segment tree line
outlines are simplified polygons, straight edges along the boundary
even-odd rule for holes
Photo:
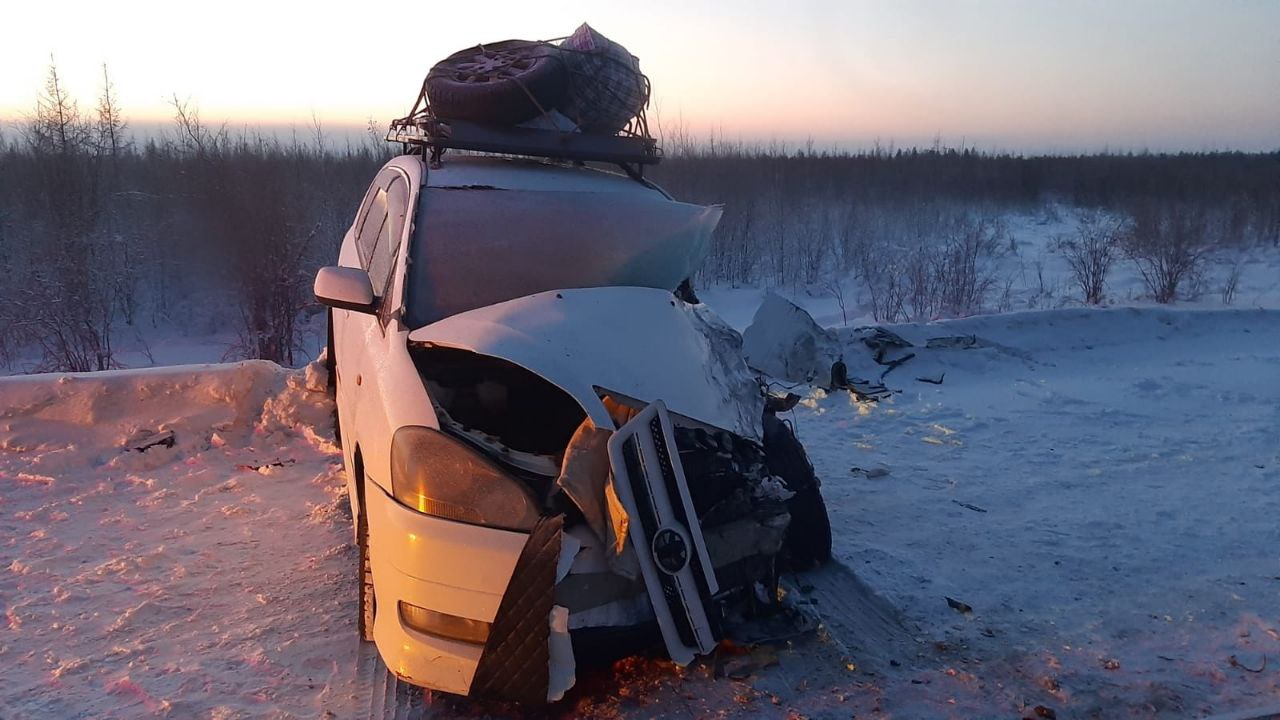
[[[168,130],[141,137],[132,132],[105,67],[95,102],[83,106],[52,67],[32,111],[0,132],[0,266],[8,269],[0,288],[0,367],[36,352],[36,370],[100,370],[118,366],[115,343],[143,325],[189,327],[198,320],[236,329],[227,357],[263,358],[292,365],[300,361],[299,316],[316,310],[309,287],[315,268],[332,260],[370,179],[395,148],[376,140],[338,145],[317,124],[286,139],[252,130],[235,131],[203,120],[195,106],[174,98]],[[663,138],[668,156],[649,173],[679,199],[727,206],[699,282],[810,287],[856,278],[875,318],[887,320],[967,314],[981,309],[995,283],[981,264],[1004,243],[1000,213],[1061,208],[1105,213],[1119,225],[1096,221],[1091,232],[1110,229],[1107,257],[1129,251],[1158,257],[1170,237],[1193,253],[1218,245],[1280,244],[1280,153],[1111,154],[1034,157],[941,147],[838,152],[697,139],[673,130]],[[1075,242],[1083,268],[1101,252],[1082,237]],[[1162,301],[1177,298],[1176,283],[1151,290]],[[1178,273],[1153,260],[1150,273]]]
[[[84,371],[116,368],[115,343],[144,325],[169,325],[198,332],[197,321],[233,329],[237,338],[225,358],[262,358],[295,365],[301,341],[295,322],[311,304],[310,276],[321,263],[331,261],[371,175],[390,153],[383,142],[332,147],[319,124],[286,140],[254,130],[235,131],[205,122],[193,105],[174,98],[172,127],[141,140],[132,134],[105,69],[97,103],[86,109],[70,94],[53,66],[33,110],[0,137],[0,265],[9,270],[0,287],[0,365],[11,365],[18,355],[38,349],[39,361],[32,369]]]
[[[944,147],[894,149],[878,147],[864,152],[840,152],[694,139],[678,133],[667,141],[668,156],[652,175],[677,197],[699,203],[724,202],[725,212],[703,277],[705,282],[785,286],[810,285],[858,272],[868,253],[883,253],[906,246],[932,246],[960,235],[994,231],[1000,214],[1067,210],[1104,211],[1124,218],[1147,219],[1193,216],[1202,246],[1280,244],[1280,152],[1131,153],[1033,157]]]

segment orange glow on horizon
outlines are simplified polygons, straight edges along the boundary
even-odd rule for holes
[[[350,8],[334,5],[226,0],[215,14],[194,6],[135,0],[129,13],[85,0],[70,0],[54,29],[40,6],[17,4],[5,12],[9,27],[33,28],[0,45],[5,81],[0,87],[0,119],[15,120],[32,111],[53,55],[67,88],[85,111],[94,106],[107,62],[124,114],[137,126],[171,123],[173,95],[198,105],[203,119],[213,126],[309,130],[314,116],[332,132],[355,132],[373,118],[379,128],[407,111],[431,63],[460,48],[503,38],[563,37],[585,20],[636,53],[655,90],[649,118],[653,126],[683,126],[695,140],[716,136],[752,144],[779,140],[793,147],[812,137],[816,147],[927,146],[938,136],[946,144],[992,149],[1274,149],[1280,146],[1280,93],[1274,93],[1273,69],[1280,61],[1280,48],[1269,29],[1280,25],[1280,3],[1239,4],[1226,13],[1211,3],[1173,0],[1154,6],[1141,3],[999,3],[994,13],[970,4],[812,0],[799,4],[657,0],[644,6],[512,3],[481,16],[460,5],[433,9],[435,25],[449,32],[401,33],[391,21],[374,28],[352,22]],[[198,24],[200,34],[177,30]]]

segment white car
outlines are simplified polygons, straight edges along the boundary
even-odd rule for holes
[[[558,699],[572,684],[579,663],[660,643],[677,663],[710,651],[735,619],[772,603],[779,562],[817,560],[829,553],[829,540],[787,533],[792,512],[825,512],[803,451],[779,420],[765,428],[764,394],[741,358],[740,337],[703,306],[672,293],[705,256],[720,209],[679,203],[638,177],[539,161],[464,155],[438,164],[413,153],[394,158],[376,175],[341,246],[337,267],[322,268],[314,281],[317,300],[331,307],[328,356],[360,558],[359,628],[396,676],[413,684],[448,692],[531,702]],[[785,450],[766,457],[766,440]]]

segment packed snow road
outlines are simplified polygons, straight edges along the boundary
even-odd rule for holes
[[[792,417],[824,481],[840,563],[784,582],[802,621],[761,628],[759,646],[734,646],[687,669],[641,657],[582,675],[556,715],[693,717],[719,713],[783,717],[1019,717],[1054,712],[1059,717],[1191,717],[1267,705],[1280,690],[1280,311],[1121,310],[1026,313],[895,328],[917,355],[884,377],[896,394],[877,403],[810,389]],[[317,367],[295,372],[255,362],[84,375],[0,378],[0,598],[8,624],[0,641],[0,717],[421,717],[518,715],[517,709],[425,694],[387,681],[375,658],[355,640],[354,554],[338,456],[328,433],[329,407]],[[852,375],[880,374],[856,336],[839,336]],[[927,349],[927,339],[971,335],[975,340]]]

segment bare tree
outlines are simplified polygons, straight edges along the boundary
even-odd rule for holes
[[[113,159],[117,158],[126,148],[127,142],[126,137],[127,123],[122,115],[115,95],[114,86],[109,75],[107,65],[103,63],[103,84],[96,111],[96,133],[100,152]]]
[[[316,220],[322,212],[304,189],[325,179],[309,172],[317,155],[312,150],[325,144],[321,128],[314,127],[310,147],[296,138],[289,146],[262,135],[245,133],[233,139],[223,129],[213,130],[202,123],[197,107],[174,98],[173,104],[180,147],[192,163],[189,172],[191,209],[199,231],[218,252],[216,259],[234,293],[238,317],[237,340],[228,350],[227,357],[259,358],[292,365],[300,343],[296,323],[299,312],[313,301],[307,292],[311,263],[310,253],[321,226]]]
[[[1237,293],[1242,271],[1242,261],[1237,258],[1231,265],[1223,284],[1220,295],[1223,305],[1232,305]]]
[[[933,264],[939,296],[940,310],[947,317],[959,317],[974,314],[981,310],[996,283],[995,275],[989,261],[997,252],[1005,233],[1002,223],[990,216],[970,217],[966,212],[953,224],[939,255]]]
[[[84,116],[62,82],[55,64],[51,62],[44,91],[38,99],[34,113],[25,120],[23,131],[37,182],[32,191],[32,225],[47,228],[51,239],[33,250],[25,266],[25,274],[7,307],[13,328],[42,349],[41,369],[78,371],[103,370],[115,366],[112,334],[115,316],[115,252],[100,244],[103,218],[103,177],[101,171],[101,146],[96,142],[94,122]]]
[[[845,295],[843,285],[839,278],[833,278],[826,283],[825,288],[830,295],[835,299],[841,312],[842,320],[842,326],[848,326],[848,319]]]

